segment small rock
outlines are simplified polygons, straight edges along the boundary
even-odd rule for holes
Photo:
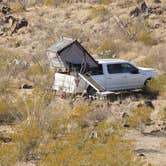
[[[145,101],[145,105],[148,107],[153,108],[151,109],[155,109],[155,108],[152,102],[150,101]]]
[[[3,6],[1,10],[2,13],[6,15],[7,14],[11,13],[11,8],[7,6]]]
[[[124,124],[123,127],[128,128],[131,126],[128,124]]]
[[[125,111],[122,115],[122,118],[128,118],[129,116]]]
[[[33,86],[32,85],[24,84],[18,89],[33,89]]]
[[[141,157],[145,157],[145,154],[142,153],[138,155]]]

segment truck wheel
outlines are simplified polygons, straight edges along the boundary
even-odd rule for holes
[[[148,85],[148,81],[152,80],[150,79],[152,78],[148,78],[144,83],[144,85],[145,89]]]
[[[93,96],[95,95],[97,91],[92,87],[90,85],[87,89],[87,94]]]
[[[148,81],[152,79],[151,78],[147,79],[144,83],[143,91],[144,90],[146,92],[150,91],[149,90],[148,85]]]

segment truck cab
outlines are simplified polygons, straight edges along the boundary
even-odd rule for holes
[[[102,73],[97,75],[92,75],[92,78],[101,85],[107,90],[112,90],[112,91],[132,89],[139,88],[143,88],[146,83],[146,81],[157,76],[157,72],[154,69],[137,67],[129,62],[124,60],[114,59],[99,59],[98,62],[100,67],[99,68],[101,71],[97,73]]]

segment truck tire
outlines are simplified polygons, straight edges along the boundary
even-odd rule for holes
[[[144,83],[144,87],[147,88],[147,85],[148,81],[149,81],[153,78],[148,78]]]
[[[89,86],[88,85],[87,91],[87,95],[89,95],[94,96],[96,93],[97,92],[93,87]]]
[[[153,78],[149,78],[144,82],[144,86],[143,89],[145,92],[149,92],[148,83],[148,81],[152,79]]]

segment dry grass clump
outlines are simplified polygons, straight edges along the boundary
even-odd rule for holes
[[[127,8],[132,6],[136,4],[135,3],[133,0],[122,0],[124,1],[120,1],[118,2],[118,6],[120,6],[122,8]]]
[[[153,37],[152,33],[149,28],[149,22],[148,22],[145,20],[141,19],[141,20],[138,19],[132,22],[128,25],[128,31],[130,32],[131,38],[135,40],[143,43],[147,46],[157,45],[155,44],[157,44],[157,40]]]
[[[112,4],[112,0],[100,0],[100,3],[106,5],[110,4],[111,2]]]
[[[41,141],[43,137],[43,132],[40,126],[38,119],[35,118],[37,117],[32,117],[24,121],[15,128],[15,132],[13,140],[18,144],[19,150],[19,156],[21,159],[21,160],[25,161],[29,160],[29,156],[33,154],[35,149]]]
[[[117,52],[118,50],[118,49],[117,45],[113,41],[109,39],[106,39],[100,43],[98,48],[97,49],[97,50],[99,57],[104,58],[113,58]]]
[[[140,127],[144,124],[150,120],[150,118],[152,110],[150,107],[142,106],[132,111],[131,116],[129,118],[129,123],[131,127],[139,128]]]
[[[0,165],[5,166],[12,166],[16,164],[16,163],[19,159],[19,149],[17,145],[13,143],[9,143],[11,144],[0,144]]]
[[[138,42],[139,41],[140,41],[144,43],[145,45],[150,46],[157,44],[157,41],[153,38],[151,33],[146,31],[141,31],[143,32],[138,33],[136,37]]]
[[[49,67],[49,66],[41,64],[40,63],[39,61],[38,63],[36,63],[32,64],[28,70],[27,69],[25,73],[25,77],[27,80],[31,80],[36,86],[41,86],[45,87],[47,86],[51,86],[53,80],[54,70],[51,70]]]
[[[95,6],[93,7],[92,7],[89,14],[89,18],[91,19],[98,18],[99,20],[103,20],[105,17],[106,16],[108,15],[108,10],[103,6]]]
[[[165,96],[166,94],[166,77],[165,75],[161,75],[156,78],[152,79],[147,82],[147,90],[152,93],[162,95],[160,96]]]
[[[52,6],[53,5],[57,5],[55,6],[61,5],[61,4],[66,2],[66,0],[45,0],[44,3],[46,5]]]
[[[165,109],[159,112],[159,116],[162,121],[166,121],[166,107]]]

